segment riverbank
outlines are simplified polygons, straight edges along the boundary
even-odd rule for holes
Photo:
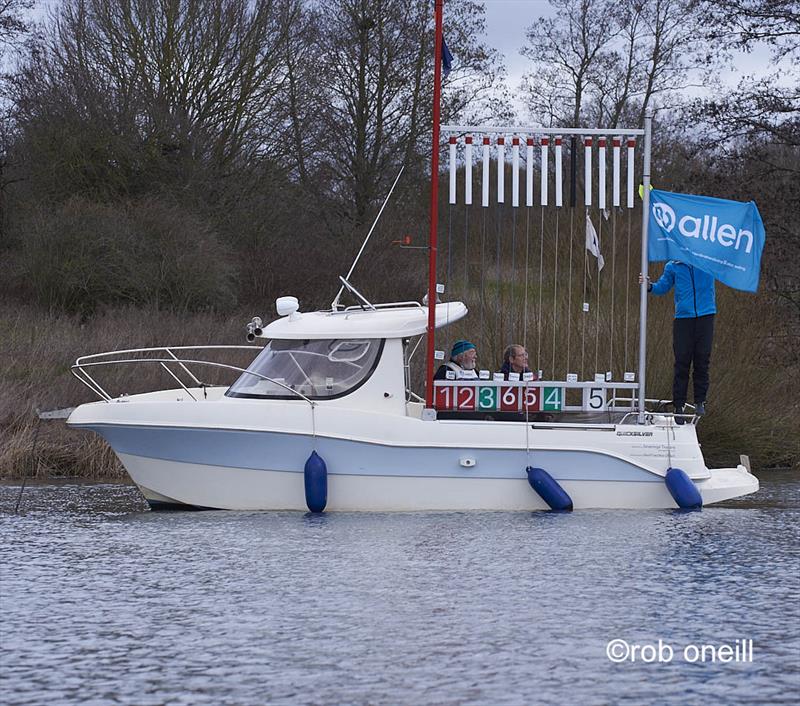
[[[0,305],[0,331],[4,332],[0,363],[3,393],[0,397],[0,479],[75,477],[117,481],[126,477],[123,468],[106,444],[92,433],[68,429],[62,420],[38,421],[37,411],[67,408],[97,399],[70,374],[70,366],[79,355],[104,351],[168,345],[244,345],[244,324],[255,312],[268,319],[269,311],[240,310],[230,313],[179,314],[130,308],[109,310],[89,318],[52,313],[33,306]],[[800,461],[800,441],[795,428],[799,416],[797,382],[800,376],[796,363],[787,360],[769,337],[770,316],[761,299],[720,291],[720,311],[712,367],[712,393],[708,416],[701,421],[698,432],[709,467],[736,465],[742,452],[749,455],[754,468],[796,467]],[[669,398],[671,379],[671,351],[665,342],[671,340],[671,311],[665,306],[652,308],[649,323],[648,396]],[[117,366],[98,372],[98,379],[111,394],[136,393],[175,385],[159,366]],[[499,357],[502,342],[477,335],[469,318],[446,333],[449,338],[464,336],[475,341],[487,365]],[[237,374],[208,371],[205,383],[229,384]],[[254,356],[250,350],[231,353],[229,364],[245,367]]]

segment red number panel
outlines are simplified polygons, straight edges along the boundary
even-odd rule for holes
[[[519,411],[522,397],[521,393],[522,391],[520,387],[508,387],[500,387],[500,411]]]
[[[435,408],[439,410],[448,410],[453,408],[453,396],[454,388],[449,386],[435,386],[434,388],[435,392],[434,403]]]
[[[476,406],[476,388],[472,386],[458,386],[454,388],[456,395],[456,406],[458,410],[475,410]]]
[[[541,389],[538,387],[529,387],[524,389],[523,406],[523,411],[539,411],[541,408]]]

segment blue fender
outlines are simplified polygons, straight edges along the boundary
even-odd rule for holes
[[[573,503],[570,497],[566,492],[552,476],[548,472],[541,468],[527,467],[526,471],[529,483],[534,490],[547,504],[552,510],[561,511],[573,511]]]
[[[305,498],[309,511],[313,513],[320,513],[324,511],[327,503],[327,468],[323,459],[314,450],[305,463],[304,472]]]
[[[678,468],[669,468],[666,473],[665,480],[666,485],[671,495],[679,507],[683,509],[701,509],[703,504],[701,495],[695,484],[683,470]]]

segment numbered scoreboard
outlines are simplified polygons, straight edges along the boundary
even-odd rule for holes
[[[436,383],[434,405],[439,410],[526,412],[553,411],[557,412],[562,410],[564,403],[564,387],[551,387],[533,383],[457,381],[453,383]]]

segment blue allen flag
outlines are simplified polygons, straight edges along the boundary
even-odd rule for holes
[[[444,37],[442,37],[441,57],[442,61],[442,67],[443,77],[447,78],[452,68],[452,64],[453,58],[451,53],[447,45]]]
[[[654,189],[650,193],[650,209],[648,243],[648,261],[678,260],[709,273],[721,282],[733,288],[753,292],[758,288],[761,255],[765,240],[765,232],[762,220],[754,202],[746,203],[709,197],[672,193]]]

